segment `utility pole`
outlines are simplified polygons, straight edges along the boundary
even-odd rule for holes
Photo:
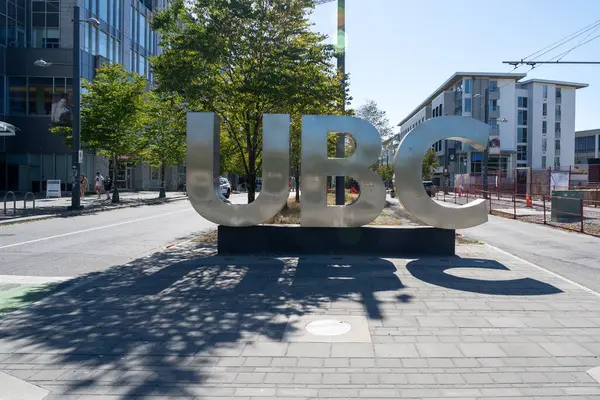
[[[484,151],[483,158],[482,172],[483,176],[482,175],[483,185],[483,198],[486,199],[488,198],[488,173],[489,151],[489,131],[486,139],[487,141]],[[485,102],[484,106],[485,110],[484,115],[485,123],[489,125],[489,88],[485,88]]]
[[[337,58],[337,65],[338,71],[342,74],[343,98],[342,105],[341,103],[342,112],[345,112],[345,29],[345,0],[338,0],[337,21],[337,49],[338,53]],[[345,181],[344,176],[338,176],[336,179],[336,205],[345,205]],[[345,135],[340,132],[336,145],[336,158],[345,158]]]
[[[345,36],[345,0],[337,0],[337,56],[337,66],[338,72],[342,74],[341,80],[344,92],[343,93],[343,100],[341,106],[341,112],[345,112]],[[335,178],[336,192],[336,205],[345,205],[345,181],[344,176],[338,177]],[[336,144],[336,158],[345,158],[345,134],[340,132]],[[336,0],[314,0],[316,6],[317,5],[329,3]]]

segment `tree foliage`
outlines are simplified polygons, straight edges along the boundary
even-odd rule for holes
[[[381,177],[381,179],[385,182],[392,182],[394,173],[393,170],[393,165],[391,164],[382,164],[377,167],[376,173]]]
[[[368,121],[376,127],[383,141],[393,135],[393,129],[390,125],[389,120],[386,115],[386,112],[380,109],[377,103],[373,100],[367,100],[366,103],[359,107],[356,111],[356,116],[360,118]]]
[[[439,161],[434,150],[430,148],[425,155],[422,166],[422,176],[423,180],[430,180],[433,172],[439,165]]]
[[[248,183],[248,202],[253,201],[255,196],[255,179],[262,167],[262,118],[265,113],[306,113],[303,105],[315,100],[341,110],[345,92],[331,63],[334,54],[332,46],[323,44],[325,37],[310,30],[309,14],[314,7],[313,0],[174,0],[168,8],[153,18],[153,26],[161,35],[161,46],[165,50],[151,61],[159,88],[169,88],[198,105],[202,111],[214,112],[221,118],[223,133],[227,139],[221,141],[230,150],[234,148]]]
[[[176,165],[184,162],[186,154],[186,109],[180,96],[171,92],[148,91],[145,96],[143,118],[143,127],[139,142],[140,146],[139,152],[144,160],[152,166],[161,168],[161,180],[164,188],[165,167]]]
[[[100,155],[107,157],[113,161],[113,180],[114,182],[119,158],[125,156],[131,159],[135,158],[139,149],[139,135],[141,128],[143,100],[147,85],[145,78],[138,74],[126,71],[123,65],[116,63],[104,65],[96,71],[96,75],[93,81],[82,80],[81,114],[81,135],[82,147],[95,151]],[[72,139],[72,127],[65,125],[56,125],[51,128],[51,132],[63,136],[69,146]]]

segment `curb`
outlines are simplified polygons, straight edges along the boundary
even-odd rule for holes
[[[149,203],[133,204],[124,204],[112,207],[104,207],[96,209],[84,209],[80,211],[65,211],[52,214],[36,216],[26,216],[4,221],[0,221],[0,227],[5,226],[29,222],[33,222],[56,218],[63,217],[67,217],[83,215],[129,208],[133,208],[151,204],[152,200],[159,200],[155,203],[168,203],[188,199],[188,196],[179,196],[177,197],[161,199],[150,199]]]

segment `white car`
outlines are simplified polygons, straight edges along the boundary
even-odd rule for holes
[[[226,178],[222,177],[221,176],[219,181],[220,185],[220,191],[223,196],[227,199],[230,197],[231,191],[231,187],[230,183]]]

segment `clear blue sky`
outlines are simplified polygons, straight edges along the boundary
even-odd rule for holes
[[[600,0],[506,0],[500,1],[462,0],[346,0],[346,32],[347,42],[346,67],[351,76],[351,94],[354,108],[373,98],[386,113],[394,126],[456,71],[509,72],[512,68],[501,61],[520,59],[600,19]],[[530,72],[528,66],[519,68],[514,72],[528,72],[528,77],[588,83],[589,87],[577,91],[576,130],[600,128],[600,65],[579,66],[559,65],[539,66]],[[329,4],[319,5],[311,17],[315,30],[329,35],[329,42],[334,43],[336,39],[336,22],[337,0]],[[562,61],[600,61],[600,37],[567,55]],[[575,45],[587,33],[544,57],[551,57]],[[599,29],[588,38],[600,35]]]

